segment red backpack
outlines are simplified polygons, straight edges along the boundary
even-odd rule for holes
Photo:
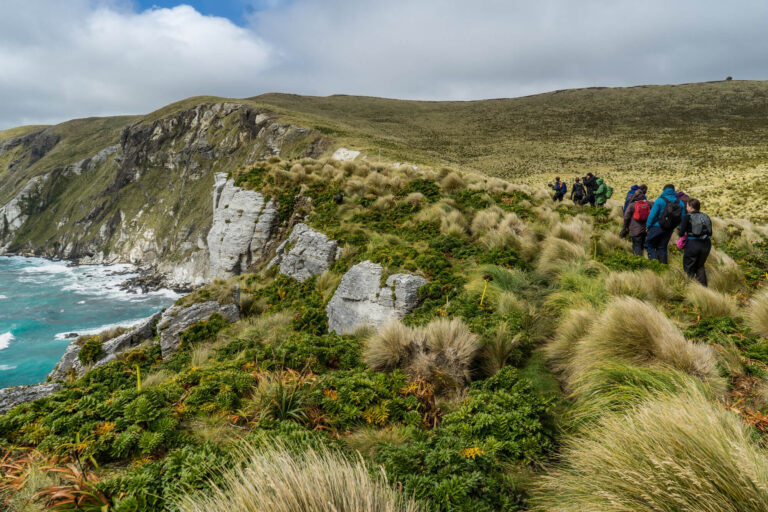
[[[650,213],[651,207],[647,200],[642,200],[634,202],[635,206],[633,215],[633,219],[637,221],[646,221],[648,218]]]

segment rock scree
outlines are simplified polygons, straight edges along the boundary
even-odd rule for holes
[[[341,282],[326,308],[328,319],[329,331],[341,334],[350,334],[363,325],[378,328],[393,320],[402,318],[418,306],[418,289],[429,281],[426,278],[411,274],[395,274],[388,277],[384,286],[380,286],[383,270],[382,266],[367,260],[352,267],[342,278]]]
[[[27,385],[17,386],[0,389],[0,414],[3,414],[17,405],[43,398],[52,394],[61,389],[61,384],[55,383],[44,383],[36,385]]]
[[[217,314],[221,315],[223,319],[230,323],[236,322],[240,318],[239,307],[235,304],[229,304],[223,305],[216,301],[208,301],[194,304],[188,307],[180,306],[173,306],[165,311],[157,325],[157,331],[160,336],[160,347],[164,358],[173,353],[178,349],[180,341],[180,335],[192,325],[201,321],[208,320],[212,315]]]
[[[276,256],[269,264],[267,268],[279,265],[279,272],[302,282],[314,275],[318,275],[328,270],[332,263],[338,258],[340,250],[338,242],[315,230],[303,223],[298,223],[293,229],[289,236],[276,250]]]

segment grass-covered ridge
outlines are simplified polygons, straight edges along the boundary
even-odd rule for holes
[[[148,344],[88,373],[49,398],[19,406],[0,418],[0,447],[8,452],[1,464],[0,488],[9,510],[73,510],[66,497],[75,497],[83,510],[143,511],[253,509],[266,502],[276,510],[324,497],[329,511],[361,509],[458,511],[569,510],[681,510],[704,504],[714,510],[760,510],[765,501],[766,372],[768,368],[765,226],[717,220],[709,274],[712,289],[703,290],[683,276],[680,251],[672,249],[669,268],[632,256],[627,242],[616,237],[620,208],[595,209],[553,204],[544,190],[447,168],[414,170],[411,166],[306,159],[286,161],[276,157],[232,172],[237,183],[282,200],[285,220],[301,215],[308,224],[340,242],[341,256],[328,272],[299,283],[270,269],[211,284],[180,300],[180,304],[232,296],[232,287],[239,286],[243,319],[229,326],[217,316],[184,332],[180,352],[163,361],[157,345]],[[386,273],[415,272],[431,279],[420,291],[422,305],[398,323],[345,336],[328,333],[325,308],[345,271],[365,259],[384,265]],[[667,474],[654,469],[671,459]],[[655,509],[642,498],[653,493]],[[712,443],[731,450],[707,450]]]

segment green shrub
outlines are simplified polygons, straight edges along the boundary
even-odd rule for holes
[[[102,342],[98,337],[92,337],[85,341],[78,354],[79,361],[84,365],[89,365],[99,360],[105,354]]]
[[[183,349],[199,343],[209,343],[215,341],[219,332],[228,325],[221,315],[217,313],[213,315],[207,320],[195,323],[180,335],[180,348]]]

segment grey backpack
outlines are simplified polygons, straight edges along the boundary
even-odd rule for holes
[[[708,215],[700,212],[690,212],[691,220],[691,227],[690,234],[697,238],[707,238],[712,235],[712,225],[711,220]]]

